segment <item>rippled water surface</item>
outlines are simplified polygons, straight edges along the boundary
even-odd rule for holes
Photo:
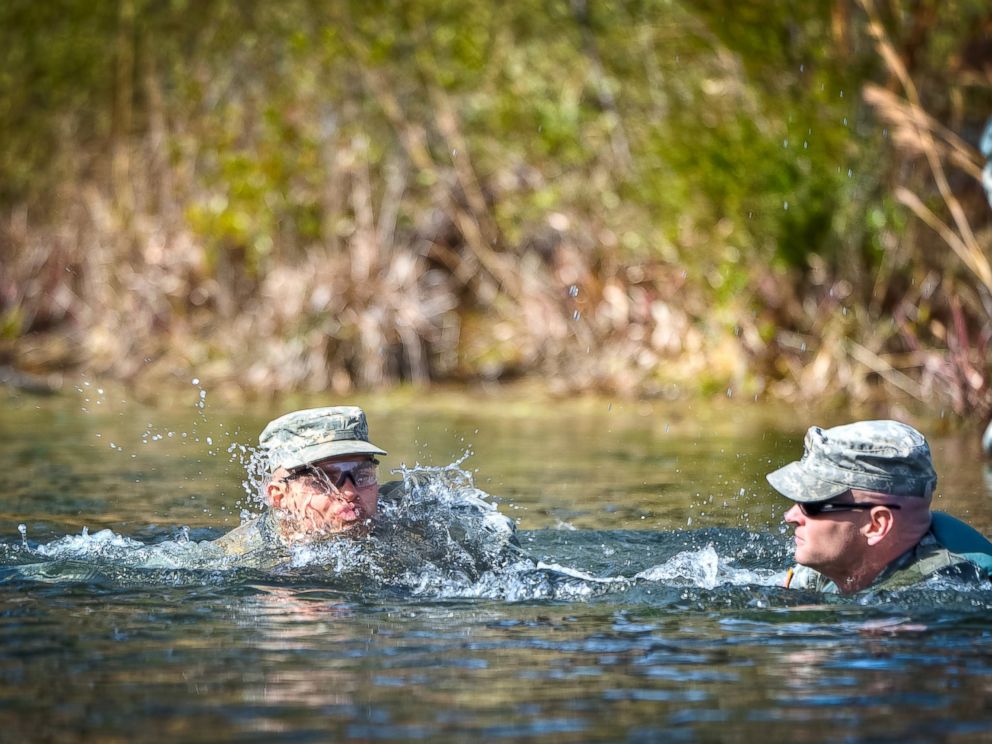
[[[447,398],[366,400],[373,440],[390,451],[385,468],[458,465],[475,479],[439,483],[396,509],[397,524],[429,526],[442,548],[416,565],[390,572],[390,553],[329,547],[295,553],[291,564],[267,571],[212,562],[197,545],[237,525],[242,511],[259,508],[244,489],[246,446],[278,410],[263,403],[221,412],[205,404],[194,384],[187,399],[167,408],[145,408],[92,386],[54,400],[4,394],[0,418],[0,462],[8,476],[0,513],[0,741],[544,740],[563,741],[980,741],[992,739],[992,592],[941,583],[896,594],[833,598],[778,588],[778,575],[789,563],[788,534],[780,528],[783,505],[763,482],[764,472],[800,454],[802,431],[811,422],[738,405],[704,410],[623,403],[525,403]],[[988,475],[974,438],[932,436],[942,491],[937,506],[992,532]],[[520,552],[477,569],[464,562],[496,539],[479,526],[494,512],[517,522]]]

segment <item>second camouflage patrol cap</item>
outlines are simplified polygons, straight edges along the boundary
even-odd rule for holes
[[[260,434],[259,444],[268,456],[270,472],[282,467],[290,470],[331,457],[356,454],[385,455],[385,451],[369,442],[366,416],[360,407],[352,406],[335,406],[301,410],[288,413],[270,422]]]
[[[766,476],[769,483],[783,495],[797,502],[810,503],[832,499],[852,488],[898,496],[931,497],[938,479],[932,463],[930,449],[923,435],[915,429],[896,420],[865,421],[824,429],[814,426],[806,432],[802,459],[788,464]]]

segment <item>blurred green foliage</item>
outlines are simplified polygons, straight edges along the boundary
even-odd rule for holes
[[[538,243],[551,213],[561,213],[584,236],[592,267],[650,261],[676,266],[717,306],[746,307],[760,270],[810,292],[824,280],[809,275],[816,266],[845,279],[867,303],[887,249],[907,230],[907,219],[891,195],[894,185],[924,182],[894,159],[891,143],[860,97],[864,83],[888,79],[858,4],[844,0],[693,0],[523,0],[283,1],[210,0],[5,0],[0,15],[0,208],[27,207],[34,222],[56,222],[84,185],[94,183],[116,195],[120,212],[136,209],[127,195],[145,189],[178,207],[174,214],[203,246],[204,272],[215,277],[234,262],[249,282],[313,246],[345,252],[361,218],[353,184],[367,181],[377,213],[394,201],[396,240],[415,243],[431,210],[455,204],[472,212],[497,253],[521,256]],[[887,0],[879,12],[935,115],[968,130],[992,107],[989,91],[966,76],[967,60],[989,46],[990,11],[986,0]],[[769,341],[775,325],[768,317],[755,320],[758,338]],[[907,266],[897,287],[919,281],[921,268]],[[487,214],[478,213],[466,167],[476,181]],[[7,312],[5,330],[20,316]]]
[[[0,161],[4,204],[52,193],[60,184],[105,171],[115,144],[143,133],[151,115],[146,78],[153,75],[164,94],[162,114],[170,125],[172,151],[195,159],[198,182],[212,197],[186,205],[193,229],[217,245],[238,244],[257,265],[276,241],[289,246],[320,238],[321,196],[328,165],[320,150],[361,133],[370,138],[370,167],[379,169],[399,146],[396,132],[369,91],[365,75],[381,75],[408,120],[428,129],[430,152],[442,163],[451,159],[432,127],[436,91],[454,99],[476,170],[483,184],[524,165],[541,175],[537,182],[501,195],[493,213],[511,242],[551,208],[595,217],[618,231],[662,236],[674,244],[686,219],[703,232],[716,221],[730,220],[738,248],[802,268],[808,253],[830,251],[835,213],[851,192],[848,172],[871,142],[853,128],[859,109],[857,84],[866,74],[865,57],[841,53],[829,31],[831,3],[515,2],[246,3],[229,0],[96,2],[11,0],[0,9]],[[704,272],[716,255],[680,255]]]

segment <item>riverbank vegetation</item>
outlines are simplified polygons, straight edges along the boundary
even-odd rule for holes
[[[395,3],[207,0],[9,1],[0,8],[0,363],[12,375],[80,374],[118,379],[145,393],[195,377],[224,396],[327,391],[337,395],[394,385],[542,379],[559,395],[588,391],[666,398],[713,394],[792,401],[917,402],[929,409],[982,417],[989,415],[992,213],[980,186],[979,136],[992,108],[992,14],[985,0],[754,2],[491,2],[422,0]]]

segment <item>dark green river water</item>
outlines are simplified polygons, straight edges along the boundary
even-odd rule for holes
[[[246,451],[266,421],[290,408],[343,402],[322,399],[218,409],[196,384],[172,406],[145,407],[91,384],[55,399],[0,392],[0,461],[8,481],[0,508],[0,741],[528,741],[914,742],[992,740],[992,592],[939,583],[903,593],[837,598],[781,589],[777,577],[789,564],[789,533],[780,522],[785,505],[764,482],[764,473],[799,455],[805,426],[843,421],[810,421],[802,411],[773,412],[731,402],[706,409],[603,401],[534,403],[441,395],[355,399],[369,414],[372,439],[390,451],[385,468],[460,464],[489,503],[516,522],[526,563],[480,577],[457,574],[435,564],[393,580],[349,569],[346,554],[300,554],[291,567],[269,572],[212,566],[189,561],[197,543],[238,525],[241,511],[258,509],[244,487]],[[973,434],[930,437],[941,479],[936,506],[992,533],[992,480]]]

